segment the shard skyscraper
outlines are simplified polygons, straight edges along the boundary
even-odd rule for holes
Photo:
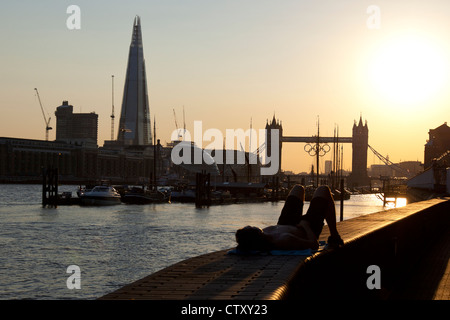
[[[120,120],[119,124],[118,141],[126,145],[152,145],[152,139],[150,116],[145,65],[140,19],[137,15],[134,20],[132,38],[130,46],[126,76],[123,97]]]

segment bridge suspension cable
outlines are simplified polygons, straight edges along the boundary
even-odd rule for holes
[[[412,175],[409,170],[405,169],[389,160],[389,159],[385,157],[374,149],[372,146],[368,145],[369,149],[384,163],[393,169],[400,173],[406,175],[404,176],[409,177]]]
[[[439,162],[450,154],[450,149],[446,151],[437,158],[436,159],[437,162],[439,163]]]
[[[266,148],[266,142],[264,142],[255,150],[254,154],[258,155],[263,152]]]

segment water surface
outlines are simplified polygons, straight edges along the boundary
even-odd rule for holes
[[[270,203],[234,204],[198,209],[192,204],[175,203],[143,205],[121,205],[106,207],[60,206],[56,209],[41,207],[41,185],[0,185],[0,299],[94,299],[177,262],[194,256],[235,246],[234,235],[236,229],[246,225],[266,226],[275,224],[284,202]],[[373,195],[356,195],[344,203],[344,219],[383,210],[382,202]],[[66,282],[70,274],[66,272],[69,265],[78,265],[81,271],[81,289],[68,289]],[[75,186],[61,186],[59,191],[75,191]],[[339,220],[339,203],[337,203],[337,215]],[[305,202],[304,212],[309,207]]]

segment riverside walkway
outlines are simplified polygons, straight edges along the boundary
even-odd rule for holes
[[[344,242],[344,247],[332,250],[321,250],[310,255],[242,255],[230,254],[228,250],[209,253],[182,261],[123,287],[100,298],[102,300],[263,300],[298,299],[325,299],[330,297],[344,299],[450,299],[450,267],[449,263],[450,251],[450,198],[442,198],[413,203],[406,206],[370,214],[339,222],[337,227]],[[371,276],[381,278],[381,287],[368,288]],[[325,226],[319,240],[324,241],[328,238],[328,228]],[[378,266],[378,274],[370,272],[369,266]]]

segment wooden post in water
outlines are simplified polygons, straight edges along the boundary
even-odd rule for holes
[[[209,206],[211,203],[210,177],[210,173],[206,174],[206,173],[207,172],[203,171],[200,173],[196,173],[196,189],[195,204],[197,208],[201,208],[205,205]]]
[[[344,204],[344,191],[345,193],[344,186],[344,179],[341,179],[340,182],[340,190],[341,194],[340,205],[340,221],[342,221],[344,220],[343,216]]]
[[[47,206],[57,208],[58,200],[58,169],[51,167],[49,168],[43,168],[43,173],[42,196],[42,202],[43,208]]]
[[[380,177],[383,183],[382,189],[383,197],[383,207],[385,207],[387,202],[387,194],[389,193],[390,185],[389,177],[384,177],[382,176]]]
[[[42,168],[42,179],[43,177],[42,184],[42,206],[45,207],[47,203],[46,185],[47,181],[46,177],[46,169],[44,168]]]
[[[196,175],[195,193],[195,206],[198,207],[196,208],[201,207],[201,195],[202,191],[201,184],[201,173],[197,172]]]
[[[211,204],[211,175],[209,172],[207,175],[207,187],[206,192],[207,202],[207,206],[210,206]]]

